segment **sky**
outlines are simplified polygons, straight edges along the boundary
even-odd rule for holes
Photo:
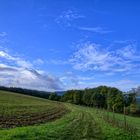
[[[129,90],[140,85],[140,27],[139,29],[140,21],[140,0],[81,0],[4,0],[0,0],[0,85],[3,86],[18,87],[50,91],[74,89],[92,88],[101,85],[113,86],[125,91]]]

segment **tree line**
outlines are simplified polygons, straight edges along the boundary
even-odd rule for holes
[[[121,113],[124,111],[124,106],[126,114],[133,114],[140,115],[140,108],[137,104],[136,100],[137,92],[138,94],[137,89],[133,89],[130,91],[126,93],[125,93],[114,87],[101,86],[94,88],[89,88],[82,90],[71,90],[65,91],[63,95],[59,95],[59,93],[55,92],[50,92],[34,90],[20,88],[12,87],[5,87],[1,86],[0,89],[1,90],[9,91],[18,93],[28,95],[39,97],[51,100],[59,101],[63,102],[67,102],[79,105],[83,105],[87,106],[100,108],[110,110],[108,111],[113,111]]]
[[[0,90],[9,91],[22,94],[33,96],[43,98],[48,99],[51,93],[52,92],[41,91],[28,89],[20,88],[12,87],[8,87],[0,86]]]
[[[89,89],[79,90],[70,90],[66,91],[64,95],[62,96],[60,100],[64,102],[74,103],[75,104],[79,105],[83,105],[87,106],[100,108],[104,109],[108,109],[108,110],[117,112],[122,113],[124,110],[124,106],[126,111],[126,113],[129,114],[140,114],[140,109],[136,102],[136,93],[134,92],[124,93],[118,89],[113,87],[101,86],[98,87]]]

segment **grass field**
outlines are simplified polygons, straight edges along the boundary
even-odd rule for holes
[[[1,125],[0,136],[0,140],[139,140],[138,136],[132,136],[126,131],[120,128],[113,126],[105,121],[102,117],[103,112],[102,110],[98,110],[91,108],[73,105],[71,104],[54,102],[43,99],[22,95],[5,92],[1,90],[0,95],[0,113],[2,117],[0,120]],[[140,130],[140,118],[130,117],[126,117],[129,123],[134,126],[138,129],[136,133],[139,136]],[[117,114],[116,113],[116,117],[119,121],[123,120],[123,115]],[[40,114],[46,118],[42,117],[38,119],[32,119],[36,116],[39,116]],[[5,122],[5,118],[11,118],[11,121],[6,120]],[[112,116],[112,112],[108,115]],[[35,122],[30,124],[29,122]],[[31,125],[35,123],[37,125]],[[31,126],[25,126],[29,124]],[[53,119],[53,121],[49,121]],[[16,128],[9,128],[14,127]]]
[[[53,119],[58,118],[59,118],[64,114],[65,114],[67,110],[65,109],[63,105],[59,103],[55,103],[47,100],[34,97],[30,96],[27,96],[19,94],[11,93],[3,91],[1,91],[0,94],[0,127],[3,128],[8,128],[20,126],[32,125],[34,124],[46,122]]]

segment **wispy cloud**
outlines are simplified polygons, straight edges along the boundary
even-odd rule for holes
[[[84,76],[75,74],[72,72],[68,72],[61,77],[60,78],[60,79],[64,84],[65,89],[81,89],[86,87],[87,86],[87,82],[88,83],[92,81],[94,78],[93,76]],[[86,83],[85,85],[81,84],[83,83]]]
[[[72,26],[73,23],[71,23],[75,20],[79,19],[84,18],[84,16],[78,13],[77,10],[69,9],[65,11],[64,11],[55,19],[56,23],[62,26],[64,26],[68,27]]]
[[[140,68],[140,63],[139,65],[140,59],[140,55],[138,51],[134,47],[134,45],[128,44],[126,46],[122,46],[120,49],[116,49],[112,50],[104,49],[103,46],[102,46],[98,44],[88,42],[88,43],[81,44],[78,46],[80,46],[78,50],[73,54],[71,59],[69,61],[73,66],[74,69],[76,69],[84,71],[90,70],[91,71],[98,71],[115,73],[122,72],[129,72],[135,69],[136,68]]]
[[[7,32],[0,32],[0,45],[3,44],[7,43],[8,42],[7,35],[9,34]],[[0,46],[1,47],[1,46]]]
[[[39,58],[33,61],[35,62],[32,62],[36,65],[40,65],[44,64],[44,61],[41,59]]]
[[[100,34],[107,34],[112,32],[114,31],[109,30],[99,26],[95,27],[91,27],[83,26],[76,25],[75,21],[78,20],[85,18],[85,16],[79,13],[77,10],[73,9],[69,9],[65,11],[64,11],[58,16],[57,17],[56,19],[55,17],[55,22],[60,25],[60,26],[64,28],[67,27],[72,27],[79,30],[85,31],[92,32]]]
[[[70,63],[66,60],[57,59],[53,59],[49,61],[46,63],[57,65],[66,65]]]
[[[111,30],[107,30],[101,27],[79,27],[78,29],[85,31],[87,31],[101,34],[107,34],[113,32]]]
[[[7,34],[6,32],[0,32],[0,37],[4,37],[8,35]]]
[[[131,87],[136,87],[140,84],[138,82],[131,80],[127,78],[127,79],[116,80],[107,82],[105,79],[102,79],[100,80],[96,78],[96,74],[95,76],[83,76],[77,75],[72,72],[67,72],[65,75],[60,78],[60,79],[64,84],[65,89],[78,89],[91,88],[96,87],[102,85],[110,86],[112,87],[116,87],[120,89],[121,90],[126,91],[130,90]]]
[[[89,83],[85,82],[80,82],[80,86],[78,87],[91,88],[96,87],[102,85],[104,85],[118,88],[123,91],[127,91],[131,89],[130,88],[134,87],[134,88],[138,87],[139,83],[135,81],[127,79],[124,79],[120,80],[116,80],[109,82],[104,81],[104,80],[97,82],[97,80],[95,80]]]
[[[10,54],[8,54],[8,52],[2,50],[1,52],[0,50],[0,58],[14,63],[19,66],[26,68],[31,68],[32,66],[32,64],[28,61],[21,58],[17,56],[14,56]]]

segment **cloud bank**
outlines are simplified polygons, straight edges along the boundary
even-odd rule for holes
[[[0,50],[0,85],[2,86],[6,86],[11,87],[9,86],[15,87],[19,87],[32,89],[43,90],[52,91],[57,90],[61,90],[62,88],[62,84],[60,80],[56,77],[52,75],[43,73],[44,72],[35,69],[32,63],[21,58],[16,56],[12,56],[12,55],[2,50],[1,52]],[[44,63],[39,59],[38,60],[37,58],[36,63]]]

